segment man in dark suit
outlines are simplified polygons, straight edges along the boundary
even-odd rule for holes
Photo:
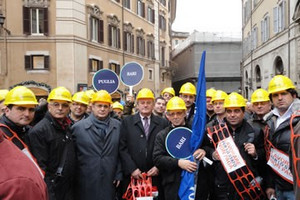
[[[136,179],[141,179],[144,171],[147,175],[152,177],[153,185],[158,186],[159,193],[161,193],[159,185],[159,170],[154,164],[152,156],[154,145],[155,138],[158,132],[168,126],[168,122],[164,119],[158,116],[153,115],[152,112],[154,105],[154,96],[151,90],[147,88],[142,88],[139,92],[137,96],[137,107],[139,111],[137,114],[126,117],[123,121],[121,126],[120,145],[120,153],[124,175],[123,187],[124,187],[123,191],[124,193],[130,181],[131,176]],[[164,198],[162,193],[161,197],[160,199]]]

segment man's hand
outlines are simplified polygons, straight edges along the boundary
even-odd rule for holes
[[[267,188],[266,190],[267,198],[269,199],[272,197],[270,196],[276,197],[275,190],[276,189],[271,188]]]
[[[114,184],[116,188],[119,186],[120,182],[120,180],[114,180],[113,182],[113,186]]]
[[[205,157],[206,153],[205,150],[201,149],[197,149],[194,153],[193,155],[195,159],[200,161],[201,160]]]
[[[196,163],[189,160],[187,160],[179,159],[178,161],[178,165],[180,168],[189,172],[193,172],[197,170],[197,165]]]
[[[213,160],[220,160],[219,153],[218,155],[217,151],[214,151],[212,155]]]
[[[255,145],[251,143],[245,143],[244,146],[245,151],[250,155],[253,157],[256,157],[257,155],[255,147]]]
[[[156,176],[160,173],[159,172],[158,168],[154,166],[155,167],[153,167],[147,172],[147,176]]]
[[[131,175],[133,178],[138,179],[142,179],[143,177],[141,172],[138,168],[132,172]]]

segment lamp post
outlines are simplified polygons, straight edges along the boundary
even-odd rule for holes
[[[5,21],[5,17],[1,12],[0,15],[0,28],[3,28],[9,36],[11,33],[10,31],[3,26]]]

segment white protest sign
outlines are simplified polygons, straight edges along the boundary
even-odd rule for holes
[[[277,149],[273,148],[271,148],[270,157],[267,163],[271,168],[283,178],[291,183],[293,182],[293,177],[291,172],[289,168],[290,164],[289,163],[289,156],[285,154]]]
[[[216,150],[219,155],[222,162],[227,173],[230,173],[246,165],[245,164],[245,163],[239,152],[239,151],[234,142],[232,138],[233,137],[229,137],[225,139],[224,139],[219,142]]]

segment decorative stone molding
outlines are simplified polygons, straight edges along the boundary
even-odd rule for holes
[[[166,15],[166,14],[165,10],[161,9],[159,11],[159,15],[164,15],[162,16]]]
[[[93,5],[93,4],[91,5],[87,5],[88,13],[92,16],[97,18],[100,19],[102,18],[102,15],[103,13],[97,5]]]
[[[108,24],[118,27],[116,26],[119,26],[120,21],[116,15],[112,14],[111,14],[107,16],[108,22]]]
[[[50,0],[24,0],[24,6],[27,7],[33,7],[44,8],[49,7],[49,3],[47,2]]]
[[[161,40],[160,42],[160,46],[166,47],[167,44],[165,40]]]
[[[149,4],[153,6],[154,4],[153,0],[146,0]]]
[[[152,33],[148,33],[146,36],[148,41],[154,41],[154,35]]]
[[[143,29],[141,28],[137,28],[136,31],[136,37],[144,37],[145,33]]]
[[[132,33],[134,28],[130,22],[124,22],[124,30],[125,32],[129,32]]]
[[[49,86],[49,85],[45,83],[41,83],[31,80],[29,81],[24,81],[20,83],[14,85],[9,88],[10,89],[11,89],[17,86],[21,86],[34,87],[40,88],[45,90],[49,92],[51,91],[51,86]]]

